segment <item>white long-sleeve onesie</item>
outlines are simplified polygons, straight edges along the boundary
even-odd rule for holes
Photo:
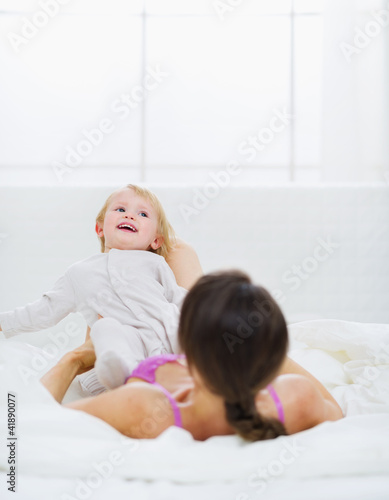
[[[53,326],[72,312],[81,312],[91,328],[98,319],[98,315],[116,320],[122,325],[127,325],[129,334],[133,336],[134,356],[128,362],[130,367],[135,367],[140,360],[153,355],[167,352],[174,353],[178,351],[177,332],[180,308],[186,293],[185,289],[178,286],[173,273],[163,257],[147,251],[111,249],[109,253],[98,254],[72,265],[54,285],[53,289],[45,293],[39,300],[9,312],[0,313],[0,324],[4,333],[7,338],[22,332],[35,331]],[[91,383],[94,374],[88,372],[83,378]],[[106,335],[113,333],[107,330]]]

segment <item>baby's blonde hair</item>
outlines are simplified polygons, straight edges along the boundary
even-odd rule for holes
[[[149,201],[157,212],[158,220],[158,225],[157,230],[159,235],[163,237],[163,241],[162,246],[155,250],[151,248],[148,250],[165,258],[176,242],[176,236],[173,228],[167,219],[165,212],[159,200],[156,195],[146,188],[131,184],[124,187],[126,188],[131,189],[139,196]],[[108,197],[96,218],[96,222],[103,226],[106,212],[113,196],[118,191],[115,191]],[[101,252],[104,253],[105,249],[105,239],[104,236],[99,238],[101,245]]]

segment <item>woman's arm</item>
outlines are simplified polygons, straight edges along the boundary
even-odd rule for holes
[[[59,403],[61,402],[67,390],[77,374],[78,374],[79,367],[77,357],[71,352],[65,355],[58,363],[41,378],[41,382]]]
[[[182,240],[177,237],[177,242],[173,249],[169,253],[166,259],[167,262],[174,274],[178,285],[188,290],[192,287],[197,280],[203,275],[203,273],[197,254],[193,248]]]
[[[133,382],[94,397],[85,398],[65,405],[66,407],[82,411],[101,419],[123,434],[135,438],[154,438],[166,429],[174,424],[174,416],[168,400],[155,386],[141,382],[139,383]],[[41,382],[60,404],[74,377],[92,368],[96,359],[92,341],[88,340],[80,347],[64,355],[62,359],[48,372],[42,377]]]
[[[81,399],[65,405],[66,407],[82,411],[101,419],[123,434],[129,437],[143,439],[149,439],[157,437],[166,429],[174,424],[174,417],[172,409],[165,395],[154,385],[143,382],[132,382],[90,398]]]
[[[61,402],[68,388],[75,377],[87,371],[93,367],[96,358],[94,348],[91,340],[89,338],[83,345],[65,354],[58,363],[41,378],[41,382],[59,403]]]

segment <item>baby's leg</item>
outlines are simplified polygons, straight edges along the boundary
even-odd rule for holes
[[[141,360],[145,359],[146,355],[142,341],[138,332],[135,328],[127,325],[123,325],[116,320],[111,318],[103,318],[95,323],[91,330],[91,338],[95,348],[96,354],[96,358],[95,369],[97,378],[104,387],[111,389],[121,386],[132,371]]]

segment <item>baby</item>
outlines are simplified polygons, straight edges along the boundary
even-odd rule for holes
[[[174,232],[157,197],[147,189],[131,185],[110,194],[96,219],[96,232],[101,242],[101,253],[74,264],[66,272],[41,299],[10,312],[0,313],[0,329],[7,338],[22,332],[35,331],[53,326],[72,312],[81,312],[90,327],[102,316],[93,329],[92,339],[96,350],[97,361],[94,369],[81,376],[81,386],[89,393],[96,394],[108,388],[120,386],[141,360],[154,355],[178,352],[177,331],[180,308],[186,293],[185,289],[177,285],[174,275],[164,258],[173,244]]]

